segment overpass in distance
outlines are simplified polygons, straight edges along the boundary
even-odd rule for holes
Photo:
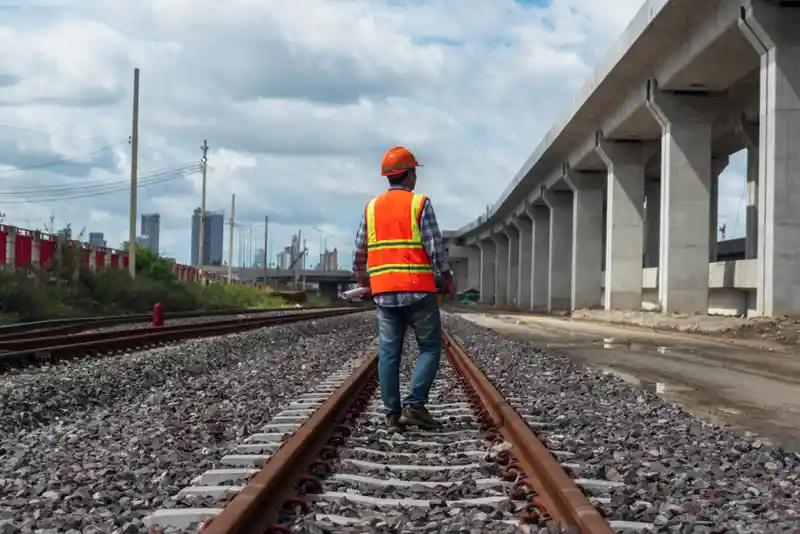
[[[309,283],[352,283],[356,281],[353,271],[335,270],[322,270],[306,269],[299,272],[300,281],[304,278]],[[282,269],[244,268],[241,267],[232,269],[232,274],[242,279],[254,279],[260,277],[264,277],[266,272],[266,276],[271,280],[288,280],[293,278],[293,271]],[[202,270],[224,276],[227,276],[228,270],[227,266],[204,266]]]
[[[647,0],[574,100],[571,108],[550,130],[488,213],[454,232],[444,232],[458,285],[480,288],[481,302],[527,310],[557,311],[599,307],[628,310],[653,309],[668,313],[713,313],[775,316],[800,313],[800,170],[800,0]],[[728,164],[729,155],[747,149],[747,204],[743,259],[720,253],[717,241],[718,177]]]

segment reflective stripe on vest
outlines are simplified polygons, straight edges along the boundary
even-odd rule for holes
[[[426,196],[401,190],[392,190],[370,201],[366,209],[367,242],[368,256],[368,273],[373,294],[404,291],[417,292],[436,292],[434,273],[423,244],[420,228],[421,213]]]

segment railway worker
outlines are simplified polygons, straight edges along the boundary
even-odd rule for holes
[[[441,275],[443,291],[450,300],[455,297],[455,288],[431,201],[424,195],[413,192],[417,181],[416,168],[420,166],[411,151],[399,146],[390,149],[383,158],[381,175],[388,178],[389,190],[371,200],[364,211],[355,242],[354,269],[360,287],[370,287],[377,312],[379,331],[379,378],[387,426],[392,433],[407,425],[430,429],[438,428],[439,424],[426,409],[429,393],[437,373],[442,351],[442,334],[435,276]],[[408,326],[414,330],[420,353],[413,372],[408,394],[400,401],[400,369],[405,333]]]

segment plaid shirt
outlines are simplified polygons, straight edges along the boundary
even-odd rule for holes
[[[429,258],[435,274],[439,275],[451,270],[445,254],[442,237],[430,199],[426,199],[421,214],[420,231],[424,247]],[[357,275],[366,273],[367,267],[367,230],[365,210],[362,216],[356,237],[354,249],[353,266],[354,271]],[[400,307],[410,305],[428,295],[428,293],[399,292],[376,295],[372,298],[376,305],[384,307]],[[389,190],[409,190],[400,186],[392,186]]]

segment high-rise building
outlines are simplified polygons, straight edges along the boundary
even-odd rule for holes
[[[149,214],[141,214],[141,239],[140,244],[154,253],[158,254],[159,250],[160,224],[160,214],[156,213]]]
[[[338,270],[338,252],[335,247],[332,251],[325,250],[320,256],[319,269],[327,271],[333,271]]]
[[[255,268],[264,268],[264,253],[265,253],[263,248],[257,248],[254,254],[252,266]]]
[[[222,266],[224,233],[224,211],[206,211],[206,217],[204,233],[204,253],[203,264],[211,266]],[[192,220],[191,265],[195,266],[199,266],[199,242],[200,228],[202,212],[201,208],[196,208],[193,212]]]
[[[90,232],[88,236],[88,240],[89,244],[94,246],[101,247],[106,247],[107,244],[104,238],[104,232]]]

